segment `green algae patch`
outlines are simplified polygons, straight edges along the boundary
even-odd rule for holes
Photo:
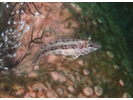
[[[36,61],[36,66],[40,67],[36,70],[33,70],[33,73],[22,73],[22,76],[11,75],[7,76],[6,82],[3,76],[0,85],[1,85],[0,89],[5,93],[7,93],[14,97],[23,97],[27,91],[32,91],[37,94],[40,90],[39,85],[43,90],[42,92],[46,95],[49,93],[51,96],[56,95],[59,97],[124,97],[128,97],[133,96],[132,87],[133,89],[132,82],[132,64],[128,57],[128,53],[127,48],[125,44],[125,41],[121,33],[119,28],[113,20],[112,16],[110,14],[106,3],[75,3],[82,9],[82,13],[77,13],[74,9],[67,5],[69,9],[73,14],[73,16],[78,16],[80,21],[80,25],[81,25],[80,29],[75,30],[78,34],[75,35],[75,37],[82,37],[86,38],[90,35],[97,42],[101,45],[101,49],[86,55],[83,55],[76,59],[70,60],[65,57],[57,56],[58,59],[53,63],[47,63],[45,59],[41,58]],[[26,92],[19,96],[15,94],[20,85],[24,87]],[[28,68],[29,66],[25,64],[23,68]],[[28,76],[31,74],[33,74],[33,77]]]

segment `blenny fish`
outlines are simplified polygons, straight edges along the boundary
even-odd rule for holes
[[[97,43],[92,40],[90,36],[88,39],[60,39],[57,41],[56,41],[49,43],[41,48],[37,53],[34,58],[33,63],[39,58],[43,56],[45,56],[53,54],[59,54],[67,56],[72,56],[72,58],[77,59],[80,55],[84,55],[97,50],[101,48],[101,46]]]

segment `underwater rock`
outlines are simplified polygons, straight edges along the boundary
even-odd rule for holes
[[[9,53],[10,48],[6,49],[5,55],[11,54],[18,53],[15,57],[11,58],[11,63],[4,61],[4,65],[5,64],[9,70],[2,70],[0,73],[0,97],[49,97],[90,97],[133,97],[132,87],[132,64],[129,58],[129,54],[126,46],[125,41],[118,27],[113,20],[109,12],[107,3],[1,3],[2,7],[2,11],[7,11],[2,13],[2,18],[1,25],[6,22],[8,26],[1,27],[2,32],[6,33],[6,29],[13,27],[11,31],[15,33],[11,37],[16,36],[14,41],[10,36],[4,37],[7,41],[10,39],[15,43],[9,47],[16,47]],[[96,42],[102,47],[98,50],[85,55],[80,56],[75,59],[62,55],[56,55],[53,52],[52,55],[44,56],[40,53],[38,58],[34,60],[37,53],[41,48],[53,43],[56,45],[55,41],[61,38],[71,39],[76,38],[80,39],[83,38],[87,39],[90,35],[95,44]],[[5,47],[1,48],[6,48],[6,42],[3,42]],[[113,52],[113,57],[112,55],[109,51]],[[12,67],[8,66],[12,63]],[[70,43],[74,43],[73,41]],[[2,53],[5,51],[1,51]]]

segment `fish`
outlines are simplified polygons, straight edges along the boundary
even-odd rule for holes
[[[57,40],[47,44],[46,45],[41,47],[41,48],[36,54],[34,58],[33,63],[39,58],[43,56],[46,56],[54,54],[57,55],[71,56],[73,59],[77,59],[80,55],[83,55],[88,54],[101,48],[101,46],[93,40],[92,40],[90,36],[89,37],[88,39],[75,39],[71,38],[67,39],[61,39],[61,38]]]

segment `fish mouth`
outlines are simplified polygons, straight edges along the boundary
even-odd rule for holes
[[[98,43],[94,43],[93,47],[97,49],[97,50],[101,48],[101,47]]]

